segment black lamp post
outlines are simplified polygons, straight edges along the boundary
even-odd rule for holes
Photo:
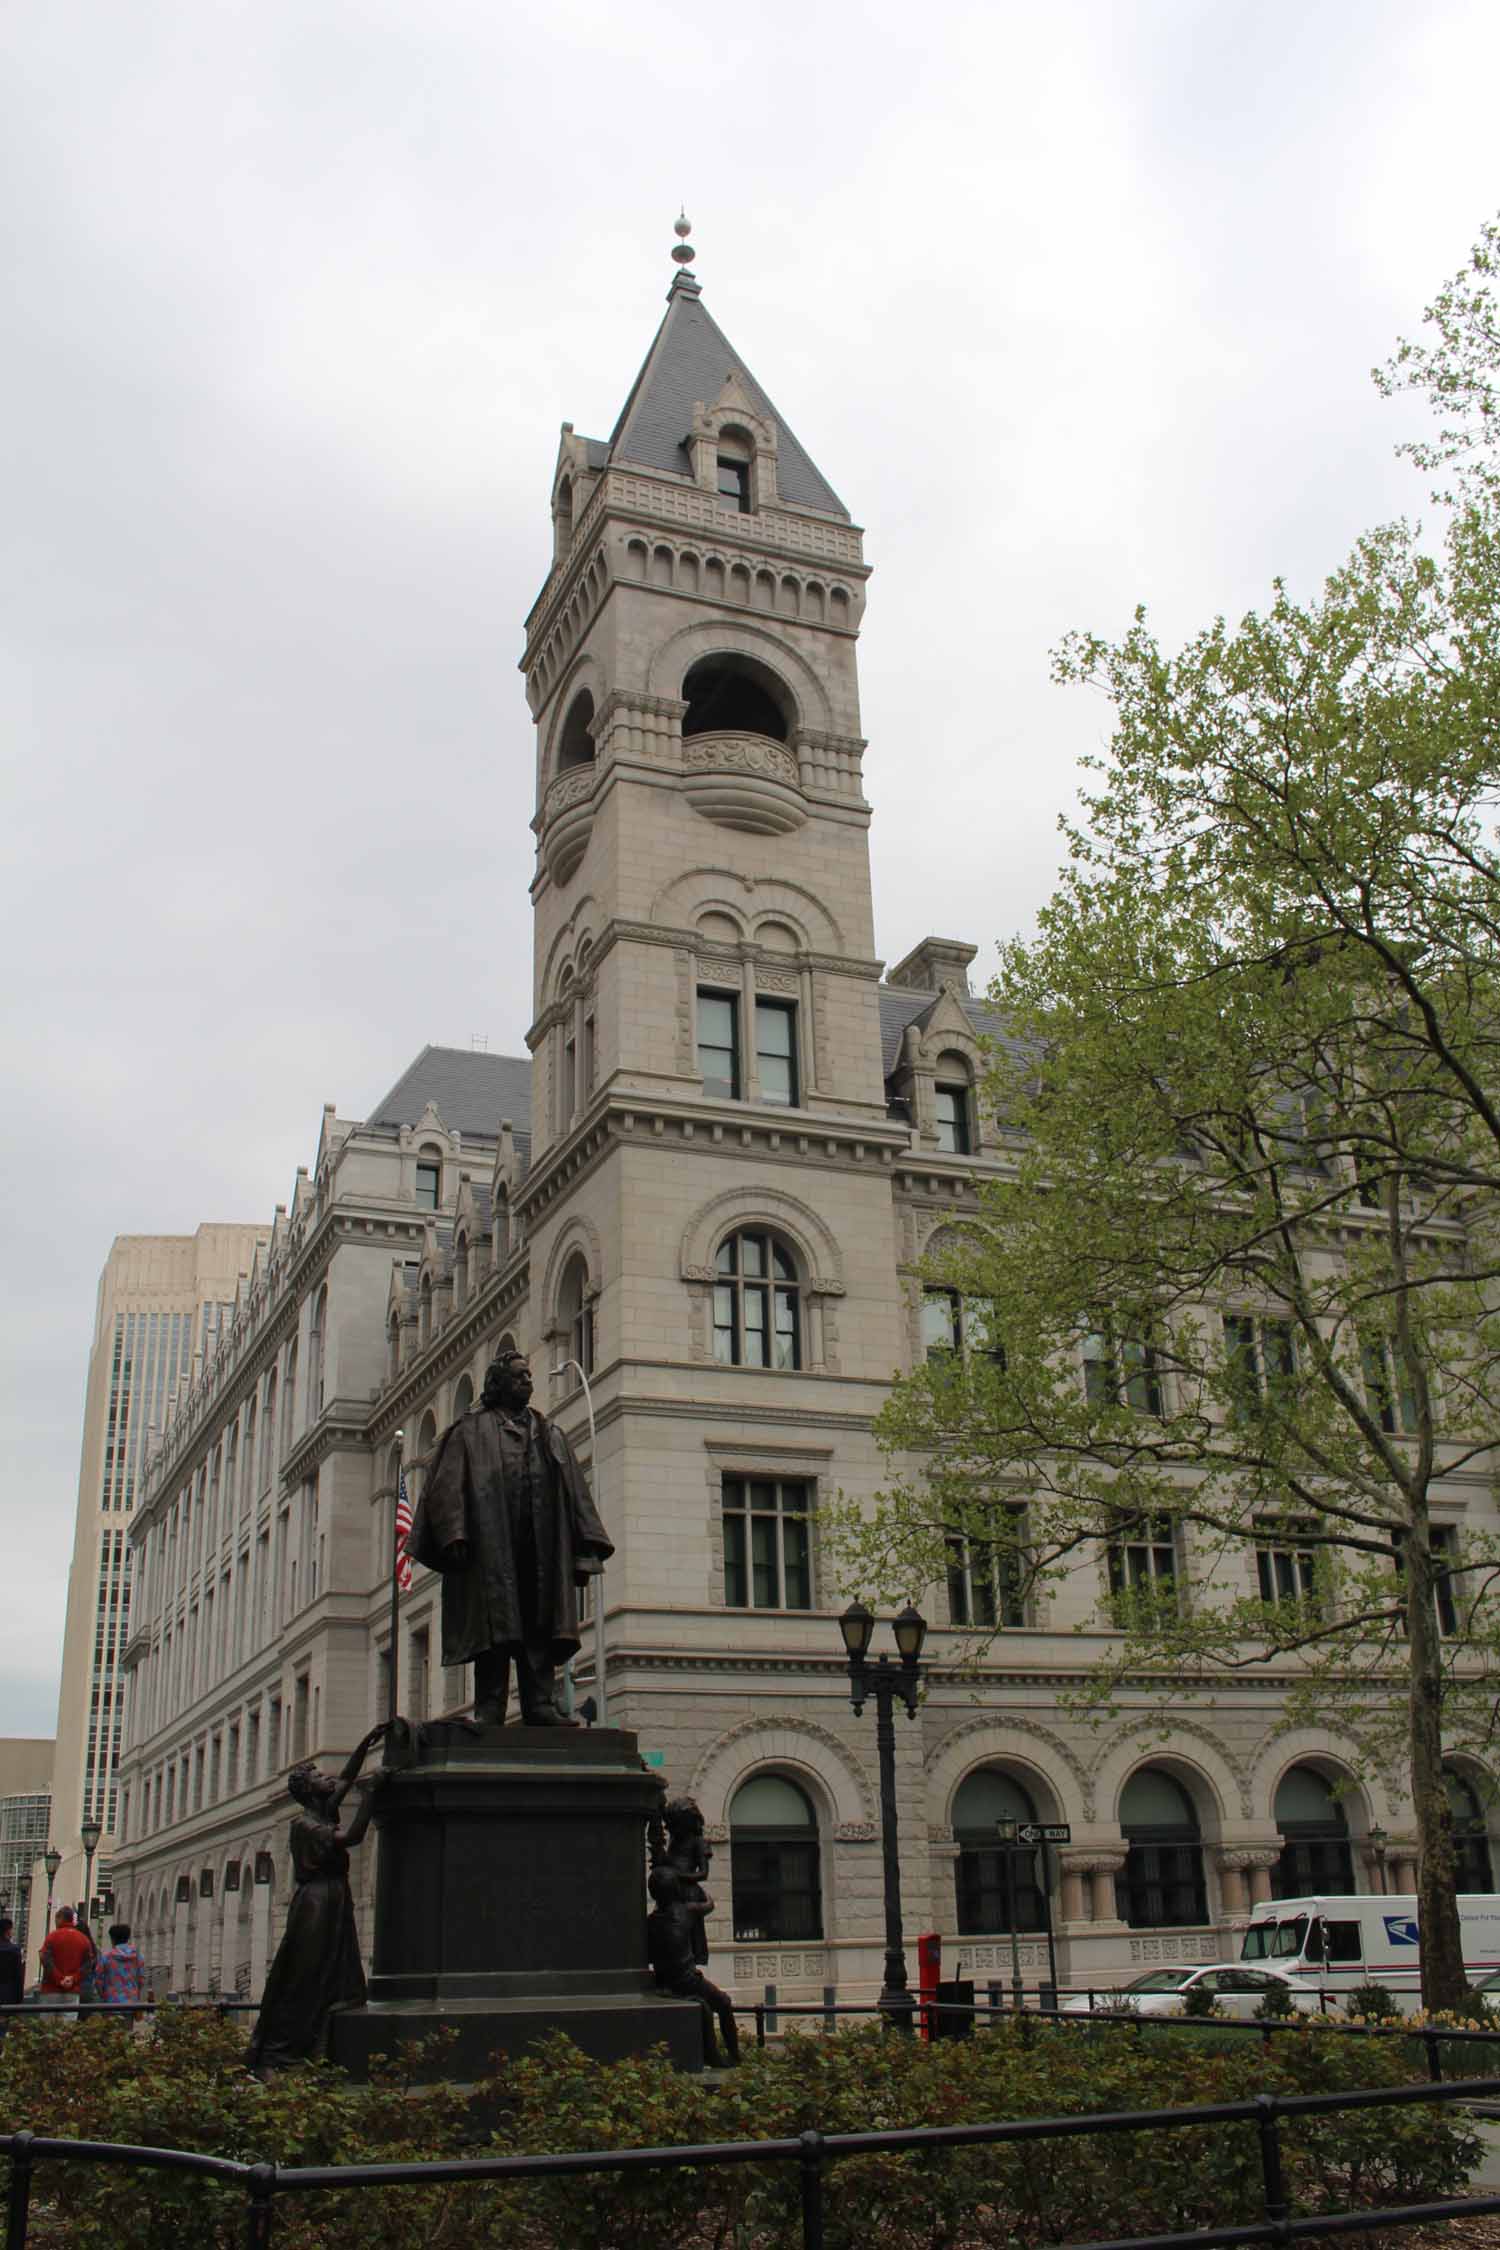
[[[102,1825],[98,1819],[92,1817],[82,1822],[80,1833],[86,1856],[85,1899],[85,1922],[91,1924],[93,1909],[93,1886],[92,1881],[94,1862],[102,1834]]]
[[[56,1878],[62,1863],[62,1855],[54,1846],[49,1845],[42,1859],[47,1873],[47,1908],[46,1913],[47,1929],[49,1934],[52,1926],[53,1897]]]
[[[916,1714],[919,1679],[919,1660],[927,1629],[925,1620],[910,1603],[892,1622],[899,1660],[895,1665],[884,1652],[873,1664],[867,1658],[876,1619],[865,1605],[854,1601],[839,1620],[848,1659],[852,1707],[858,1716],[867,1700],[875,1700],[879,1767],[885,1934],[885,1973],[878,2006],[892,2026],[911,2034],[916,2006],[908,1985],[903,1936],[895,1778],[894,1698],[901,1696],[910,1719]]]

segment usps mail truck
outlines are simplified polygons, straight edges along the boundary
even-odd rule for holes
[[[1420,2006],[1420,1937],[1416,1895],[1356,1895],[1312,1896],[1269,1901],[1256,1906],[1242,1942],[1241,1960],[1274,1962],[1277,1967],[1306,1977],[1328,1996],[1329,2006],[1342,2005],[1354,1988],[1373,1981],[1387,1988],[1404,2013]],[[1471,1982],[1500,1967],[1500,1894],[1468,1893],[1458,1897],[1464,1960]]]

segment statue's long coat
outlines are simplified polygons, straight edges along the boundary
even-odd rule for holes
[[[549,1648],[553,1663],[563,1661],[579,1648],[577,1589],[614,1552],[567,1438],[534,1408],[546,1485],[540,1504],[553,1510],[556,1536],[538,1539],[538,1551],[551,1564],[543,1583],[520,1586],[503,1477],[497,1414],[480,1405],[451,1426],[439,1441],[406,1544],[415,1560],[444,1573],[442,1596],[442,1662],[453,1667],[501,1647]],[[467,1541],[468,1559],[463,1570],[444,1569],[443,1550],[455,1540]]]

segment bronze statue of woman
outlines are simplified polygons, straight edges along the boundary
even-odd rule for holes
[[[250,2070],[260,2076],[308,2057],[320,2049],[333,2008],[363,2004],[367,1992],[349,1882],[349,1850],[363,1839],[371,1816],[377,1776],[359,1783],[360,1800],[349,1823],[340,1826],[339,1813],[370,1748],[387,1732],[384,1723],[367,1732],[337,1778],[322,1773],[309,1761],[293,1768],[287,1787],[302,1809],[291,1824],[290,1844],[295,1882],[285,1930],[266,1979],[258,2019],[246,2058]]]

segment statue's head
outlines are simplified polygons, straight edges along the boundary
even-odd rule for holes
[[[309,1807],[317,1806],[333,1795],[336,1785],[329,1777],[321,1773],[313,1762],[305,1761],[293,1767],[289,1775],[287,1784],[289,1791],[298,1802]]]
[[[688,1795],[668,1801],[664,1811],[664,1819],[669,1836],[674,1843],[701,1835],[704,1830],[704,1819],[697,1801]]]
[[[486,1372],[481,1401],[488,1408],[506,1408],[513,1411],[527,1405],[532,1393],[532,1377],[527,1358],[517,1350],[500,1353],[491,1363]]]

